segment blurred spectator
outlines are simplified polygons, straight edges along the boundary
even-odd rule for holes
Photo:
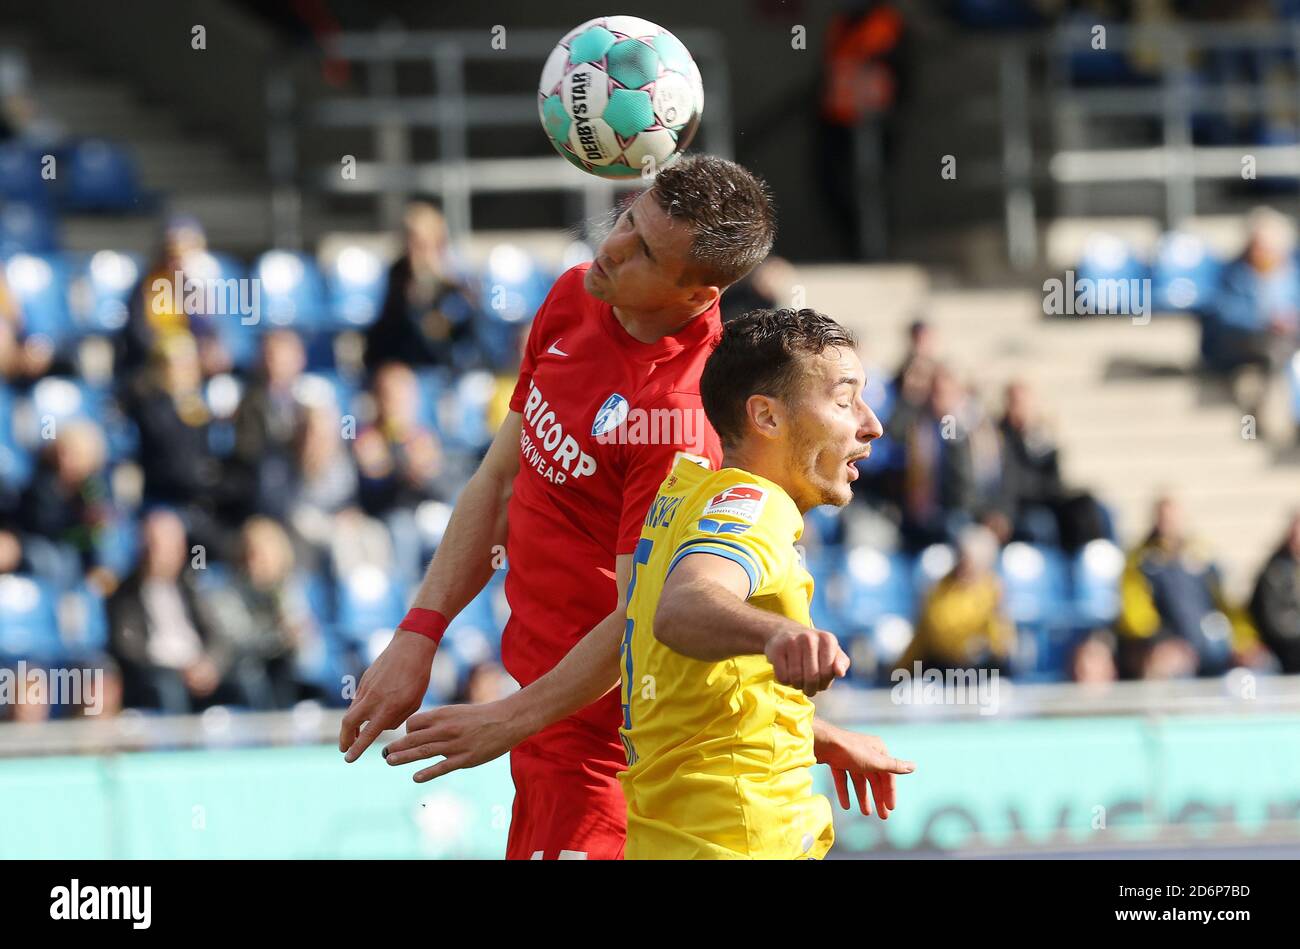
[[[1218,674],[1229,668],[1233,658],[1234,636],[1242,640],[1254,634],[1248,620],[1228,606],[1223,595],[1218,572],[1206,553],[1186,536],[1182,507],[1172,497],[1164,496],[1156,501],[1153,528],[1146,540],[1131,552],[1121,582],[1121,612],[1118,620],[1120,673],[1126,678],[1166,678]]]
[[[366,369],[373,371],[391,360],[420,366],[464,363],[452,357],[455,350],[463,350],[472,338],[472,319],[476,310],[468,282],[457,273],[449,254],[446,227],[441,212],[425,202],[414,202],[408,207],[404,221],[404,253],[390,267],[385,297],[378,317],[367,332],[365,361]]]
[[[41,454],[39,464],[18,505],[17,522],[27,534],[24,547],[35,572],[64,589],[76,586],[87,572],[92,583],[104,594],[112,591],[117,578],[99,562],[98,551],[105,532],[114,520],[114,511],[105,469],[106,449],[104,438],[97,425],[87,419],[65,421]]]
[[[276,329],[265,334],[262,339],[259,365],[256,374],[245,390],[234,417],[235,441],[231,464],[239,483],[247,486],[247,497],[256,497],[258,486],[276,482],[288,483],[300,406],[295,389],[306,364],[306,355],[301,339],[292,329]]]
[[[188,568],[189,551],[184,526],[177,514],[159,508],[146,516],[142,525],[142,553],[140,563],[109,600],[110,653],[120,669],[124,706],[157,709],[174,714],[188,713],[219,702],[249,705],[257,691],[239,678],[241,670],[231,665],[231,656],[196,588],[195,571]]]
[[[360,502],[365,512],[384,521],[391,535],[398,568],[405,579],[418,579],[421,564],[421,544],[415,520],[415,509],[427,500],[451,501],[457,486],[465,480],[464,473],[452,469],[435,433],[421,425],[416,416],[420,396],[417,378],[409,366],[390,362],[376,372],[372,386],[376,412],[373,424],[359,431],[354,449],[360,476]]]
[[[1250,604],[1250,610],[1263,644],[1276,655],[1285,674],[1300,674],[1300,510],[1293,515],[1283,542],[1268,560],[1258,576]]]
[[[908,347],[893,380],[894,386],[900,393],[900,397],[918,407],[924,403],[929,387],[930,378],[927,373],[915,377],[920,381],[912,383],[910,392],[906,383],[909,372],[919,363],[932,370],[939,362],[939,344],[937,332],[932,325],[923,320],[913,320],[908,329]]]
[[[318,634],[302,585],[295,578],[293,549],[288,535],[280,525],[266,517],[252,517],[244,524],[240,534],[238,569],[231,583],[209,598],[230,649],[232,665],[239,665],[252,707],[262,710],[289,708],[304,695],[296,671],[296,657],[302,643]]]
[[[898,100],[903,71],[905,26],[901,5],[887,0],[854,0],[841,6],[828,23],[823,47],[824,73],[821,92],[820,139],[816,148],[830,221],[835,227],[847,256],[857,259],[882,257],[886,249],[886,215],[888,206],[885,170],[895,151]]]
[[[999,426],[1002,447],[999,510],[1009,519],[1012,538],[1045,545],[1060,545],[1068,551],[1075,551],[1091,540],[1111,535],[1106,513],[1090,494],[1070,491],[1065,487],[1060,473],[1058,449],[1037,408],[1033,391],[1025,382],[1017,380],[1007,385],[1004,416]]]
[[[227,370],[231,367],[230,356],[216,332],[216,326],[206,313],[186,313],[186,299],[207,303],[207,293],[190,294],[191,288],[206,286],[198,282],[218,277],[212,259],[207,253],[206,235],[196,218],[178,215],[166,223],[158,256],[132,294],[127,323],[118,338],[117,367],[125,379],[143,367],[159,341],[178,334],[191,336],[197,341],[200,364],[206,377]]]
[[[48,339],[40,336],[25,336],[23,332],[23,316],[18,302],[9,289],[5,277],[4,267],[0,264],[0,384],[7,382],[27,382],[35,380],[49,371],[54,357],[54,348]]]
[[[0,576],[23,572],[24,560],[24,553],[21,540],[17,533],[4,523],[0,523]]]
[[[452,477],[436,434],[418,421],[417,412],[420,396],[418,381],[410,368],[399,363],[389,363],[378,370],[372,386],[376,412],[374,422],[360,431],[356,439],[355,451],[361,476],[361,499],[364,510],[381,517],[393,510],[411,508],[428,499],[448,500],[459,481]]]
[[[1094,632],[1082,640],[1071,652],[1069,672],[1072,681],[1088,686],[1103,685],[1114,681],[1119,677],[1115,659],[1115,650],[1114,637],[1107,632]]]
[[[149,374],[142,380],[128,410],[140,431],[140,461],[143,469],[145,501],[179,508],[201,544],[220,549],[222,535],[215,519],[226,493],[222,478],[222,466],[209,447],[210,414],[201,390],[201,373],[196,346],[188,334],[178,333],[159,338],[152,355]]]
[[[259,510],[289,524],[299,545],[299,561],[305,570],[316,572],[331,566],[336,575],[346,575],[365,562],[388,568],[392,559],[391,544],[384,526],[366,517],[357,505],[358,479],[355,463],[342,438],[340,412],[331,400],[305,402],[301,407],[294,439],[292,464],[287,483],[269,483],[265,478],[259,487]]]
[[[794,270],[788,260],[771,254],[748,275],[725,291],[720,302],[720,310],[724,323],[753,309],[774,308],[782,306],[788,299],[795,280]]]
[[[493,660],[486,660],[473,666],[468,673],[464,684],[455,697],[454,702],[465,704],[482,704],[498,700],[517,690],[518,686],[499,663]]]
[[[964,423],[966,394],[952,372],[941,365],[934,373],[926,407],[900,424],[895,413],[894,429],[902,447],[901,530],[905,542],[913,551],[935,543],[951,543],[960,529],[971,521],[977,505],[975,474],[968,427]]]
[[[1016,631],[1003,612],[1001,583],[994,569],[999,549],[997,540],[991,531],[980,525],[970,525],[961,531],[957,542],[958,558],[951,571],[931,588],[921,607],[914,637],[896,667],[911,672],[914,661],[920,661],[923,668],[983,668],[1007,671],[1015,649]]]
[[[1273,410],[1279,398],[1278,372],[1300,344],[1300,274],[1295,257],[1296,241],[1294,224],[1287,217],[1267,207],[1253,211],[1248,224],[1248,243],[1241,257],[1224,269],[1219,290],[1203,320],[1202,355],[1210,369],[1230,375],[1235,399],[1243,411],[1256,417],[1262,434],[1269,426],[1265,423],[1286,412]]]

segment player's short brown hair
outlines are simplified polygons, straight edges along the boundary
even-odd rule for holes
[[[724,446],[734,446],[742,440],[747,424],[747,399],[756,394],[789,400],[797,391],[803,376],[802,359],[818,355],[830,347],[857,347],[854,334],[828,316],[815,310],[782,308],[752,310],[728,322],[714,350],[706,362],[701,377],[701,397],[705,413]]]
[[[670,218],[687,222],[694,234],[689,254],[689,264],[682,278],[682,282],[726,288],[746,276],[766,258],[774,243],[776,231],[775,211],[769,190],[763,180],[735,162],[707,154],[696,154],[683,157],[657,172],[652,192],[659,206]]]

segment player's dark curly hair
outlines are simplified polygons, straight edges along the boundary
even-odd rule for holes
[[[692,227],[694,236],[690,252],[691,264],[683,275],[683,282],[726,287],[742,279],[767,257],[775,240],[776,220],[772,198],[764,181],[738,164],[713,155],[695,154],[683,157],[657,172],[652,191],[659,206],[670,218],[687,222]]]
[[[750,396],[757,394],[789,400],[802,380],[802,358],[820,354],[829,347],[857,347],[855,335],[827,315],[811,309],[753,309],[727,323],[715,348],[705,364],[701,378],[701,395],[705,413],[724,446],[736,445],[743,436],[747,423],[746,403]]]

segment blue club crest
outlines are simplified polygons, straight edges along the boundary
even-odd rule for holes
[[[597,413],[591,431],[592,436],[599,436],[615,429],[626,419],[629,409],[628,401],[621,395],[616,393],[608,397]]]

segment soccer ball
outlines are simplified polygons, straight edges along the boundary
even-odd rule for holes
[[[548,139],[560,154],[582,170],[607,178],[633,178],[666,165],[688,146],[696,131],[703,108],[703,89],[699,70],[686,47],[669,32],[647,20],[631,16],[611,16],[592,19],[568,33],[547,58],[539,85],[539,114]]]

